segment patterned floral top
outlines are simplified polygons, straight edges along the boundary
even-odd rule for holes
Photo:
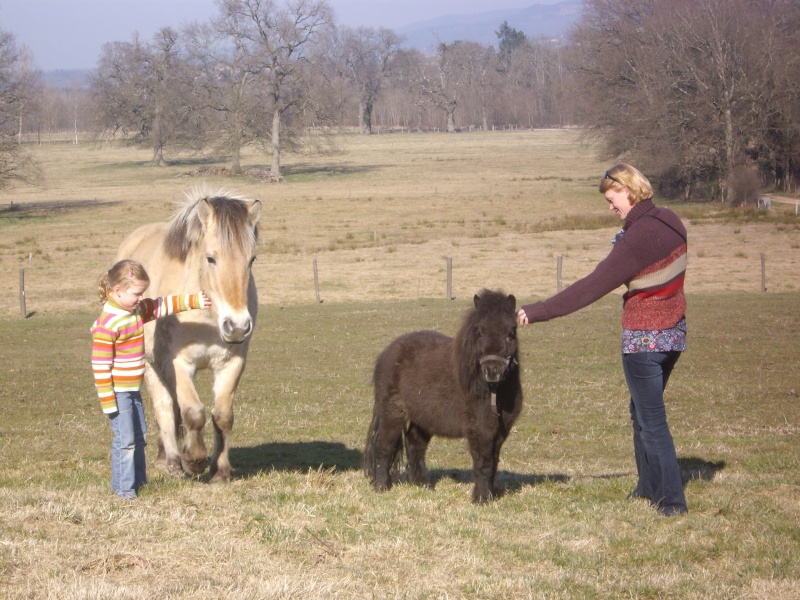
[[[623,329],[621,346],[622,354],[629,354],[643,352],[659,352],[686,351],[686,340],[687,326],[685,316],[672,328],[663,330],[647,331],[642,331]]]

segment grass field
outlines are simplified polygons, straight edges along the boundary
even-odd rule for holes
[[[604,168],[572,132],[522,132],[499,134],[405,135],[340,138],[332,155],[287,157],[283,185],[217,178],[207,182],[260,197],[266,206],[256,271],[262,306],[247,369],[237,396],[230,485],[212,486],[200,479],[170,480],[149,465],[150,483],[135,502],[118,502],[108,490],[110,430],[99,409],[88,363],[88,327],[97,314],[95,279],[112,259],[118,242],[138,223],[167,217],[196,178],[177,177],[207,163],[187,157],[165,169],[148,168],[146,150],[60,146],[33,148],[45,171],[46,187],[14,190],[0,195],[0,362],[0,597],[85,599],[430,598],[800,598],[800,430],[800,267],[800,230],[790,205],[767,214],[727,211],[717,206],[673,205],[690,228],[689,304],[690,349],[681,359],[667,391],[669,417],[685,478],[689,515],[662,519],[644,503],[625,499],[635,482],[626,393],[618,355],[620,300],[617,293],[570,317],[527,328],[520,333],[525,409],[501,454],[498,499],[484,507],[470,504],[470,462],[463,441],[433,440],[428,461],[436,482],[433,491],[400,484],[384,495],[373,492],[359,469],[371,407],[371,366],[377,353],[397,334],[427,327],[454,334],[473,293],[483,286],[501,287],[525,302],[556,291],[556,256],[563,255],[565,285],[589,271],[606,253],[617,226],[595,186]],[[18,268],[25,267],[28,319],[19,316]],[[454,301],[444,300],[447,256],[453,256]],[[315,303],[311,259],[319,260],[322,305]],[[767,293],[761,293],[760,254],[766,257]],[[199,386],[207,399],[211,382],[201,373]]]

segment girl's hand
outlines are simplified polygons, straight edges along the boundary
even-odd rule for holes
[[[524,310],[520,308],[518,312],[517,313],[517,321],[519,325],[524,327],[525,326],[529,324],[528,318]]]
[[[212,304],[211,300],[208,296],[205,291],[201,291],[200,294],[201,304],[201,308],[206,309],[210,308]]]

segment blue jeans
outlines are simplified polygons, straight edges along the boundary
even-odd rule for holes
[[[642,352],[622,355],[623,368],[631,396],[630,411],[632,421],[634,450],[638,474],[638,484],[632,495],[647,498],[662,513],[668,515],[685,512],[687,508],[675,447],[667,422],[663,393],[675,364],[680,356],[680,352]]]
[[[109,421],[113,433],[111,459],[112,491],[121,498],[135,498],[139,488],[147,483],[145,454],[146,436],[147,431],[142,398],[140,392],[116,392],[117,412],[109,415]]]

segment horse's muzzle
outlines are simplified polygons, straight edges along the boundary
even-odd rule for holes
[[[511,359],[496,355],[485,355],[479,360],[482,375],[485,381],[490,384],[502,382],[509,370],[511,363]]]
[[[221,322],[220,331],[221,335],[225,342],[235,344],[241,344],[250,336],[253,330],[253,319],[249,316],[243,319],[226,318]]]

